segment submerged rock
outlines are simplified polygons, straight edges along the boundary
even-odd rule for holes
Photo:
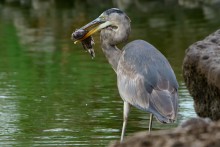
[[[220,121],[216,122],[213,122],[209,119],[196,118],[192,118],[185,122],[175,129],[171,130],[161,131],[150,132],[152,133],[150,134],[146,132],[141,132],[133,135],[133,136],[126,138],[124,142],[122,144],[118,141],[113,143],[108,146],[113,147],[219,147],[220,145]]]
[[[186,51],[186,55],[184,59],[183,66],[183,76],[187,87],[194,100],[194,105],[196,113],[201,117],[208,117],[212,119],[212,120],[216,120],[220,119],[220,30],[218,30],[207,37],[203,40],[197,42],[191,45]]]

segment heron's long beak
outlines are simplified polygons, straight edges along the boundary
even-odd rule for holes
[[[87,29],[92,28],[87,34],[85,34],[83,38],[80,39],[75,41],[74,43],[76,44],[76,43],[85,39],[98,31],[112,24],[110,21],[106,21],[102,20],[99,16],[98,18],[87,24],[81,28],[79,29],[89,30]],[[95,27],[93,28],[91,27]]]

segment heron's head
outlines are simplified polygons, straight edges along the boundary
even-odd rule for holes
[[[116,8],[112,8],[103,12],[99,17],[82,27],[81,29],[84,29],[89,30],[87,34],[82,38],[77,41],[81,41],[92,35],[97,32],[101,30],[101,40],[108,43],[112,45],[115,45],[123,41],[127,40],[130,33],[130,20],[128,16],[122,11]]]

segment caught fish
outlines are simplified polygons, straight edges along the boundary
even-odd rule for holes
[[[89,52],[93,59],[95,57],[95,53],[93,47],[94,43],[95,44],[93,39],[92,36],[90,36],[81,41],[82,45],[85,50]],[[75,39],[77,41],[83,38],[88,32],[88,31],[83,29],[80,29],[76,30],[74,33],[73,31],[72,38],[73,39]]]

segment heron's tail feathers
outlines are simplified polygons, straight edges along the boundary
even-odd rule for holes
[[[168,90],[156,90],[154,89],[151,94],[150,101],[150,111],[154,111],[152,112],[160,122],[165,123],[170,123],[175,121],[177,116],[178,100],[178,95],[177,90],[175,90],[171,92]]]

